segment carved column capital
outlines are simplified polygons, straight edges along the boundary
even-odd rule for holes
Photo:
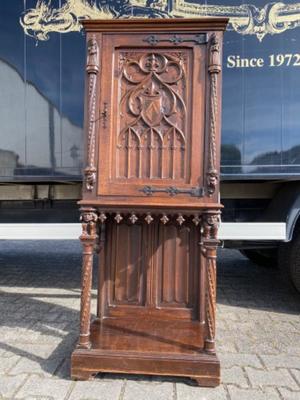
[[[202,214],[202,220],[203,236],[203,240],[205,241],[209,240],[210,241],[217,241],[217,234],[220,223],[220,216],[221,212],[218,210],[211,210]]]
[[[81,208],[80,211],[80,220],[82,224],[82,234],[80,237],[81,240],[89,240],[93,241],[95,240],[97,236],[96,231],[96,223],[98,219],[98,217],[97,210],[93,208]]]

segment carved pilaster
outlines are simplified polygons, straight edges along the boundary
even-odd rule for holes
[[[80,348],[90,348],[90,320],[91,298],[92,277],[93,257],[94,247],[97,239],[96,226],[98,217],[95,209],[91,208],[83,208],[81,211],[82,233],[80,238],[83,248],[82,273],[81,292],[80,326],[80,336],[78,346]]]
[[[205,278],[206,282],[205,299],[205,320],[207,328],[204,344],[204,351],[211,353],[215,353],[215,324],[216,302],[216,267],[217,247],[219,242],[217,239],[217,234],[220,218],[220,212],[213,210],[204,214],[202,218],[202,241],[201,243],[203,259],[205,260],[205,270],[206,274]]]
[[[210,110],[209,133],[209,155],[208,159],[207,182],[207,195],[212,196],[215,191],[219,178],[217,167],[216,152],[217,119],[218,111],[218,95],[217,90],[218,80],[218,76],[221,71],[220,46],[217,37],[214,33],[211,38],[210,47],[209,63],[210,85]]]
[[[88,42],[87,57],[87,64],[86,69],[88,76],[88,104],[87,109],[88,127],[87,150],[87,165],[84,171],[85,181],[85,188],[89,191],[93,190],[96,179],[95,154],[95,146],[96,140],[95,127],[96,123],[95,119],[96,115],[96,106],[97,84],[97,79],[99,71],[99,50],[97,41],[94,34]]]

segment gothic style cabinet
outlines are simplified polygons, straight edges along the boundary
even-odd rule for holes
[[[83,259],[80,329],[79,343],[72,356],[72,378],[85,379],[100,371],[183,376],[193,377],[200,385],[216,386],[220,379],[220,366],[215,352],[216,254],[219,217],[221,206],[219,202],[220,119],[221,107],[221,54],[223,35],[227,19],[208,18],[185,20],[141,20],[83,21],[87,34],[86,98],[85,109],[86,159],[84,174],[83,198],[81,202]],[[97,318],[91,323],[91,293],[93,252],[99,253]]]

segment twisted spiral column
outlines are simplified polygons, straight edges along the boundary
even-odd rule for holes
[[[212,210],[203,215],[203,225],[202,252],[205,262],[206,281],[205,292],[205,314],[206,330],[204,342],[204,350],[209,353],[215,354],[215,331],[216,309],[216,263],[218,242],[217,237],[220,211]]]
[[[98,217],[94,209],[82,209],[81,219],[82,223],[82,234],[80,238],[83,248],[81,288],[80,326],[80,332],[78,348],[90,348],[90,331],[91,297],[92,278],[93,256],[95,245],[97,238],[96,229],[96,225]]]

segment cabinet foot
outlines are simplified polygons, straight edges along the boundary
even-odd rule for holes
[[[191,378],[198,386],[207,387],[217,387],[219,384],[220,386],[220,378],[218,377],[191,377]]]
[[[86,371],[81,371],[83,370],[77,371],[73,371],[72,369],[71,374],[71,379],[77,381],[87,381],[92,380],[95,376],[96,375],[94,372]]]

